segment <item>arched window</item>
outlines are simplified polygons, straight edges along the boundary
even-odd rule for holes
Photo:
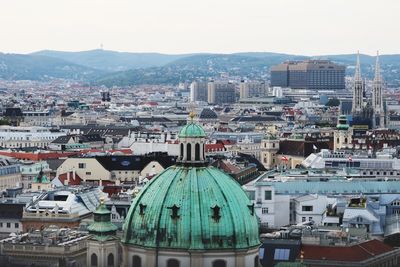
[[[110,253],[107,258],[108,266],[109,267],[114,267],[114,255],[111,253]]]
[[[226,261],[222,260],[216,260],[214,261],[212,266],[215,267],[226,267]]]
[[[198,161],[200,160],[200,144],[198,143],[196,143],[195,148],[195,160]]]
[[[97,256],[94,252],[91,256],[91,266],[93,267],[98,266],[98,261]]]
[[[168,259],[167,263],[167,267],[180,267],[180,262],[176,259]]]
[[[180,156],[182,160],[184,156],[184,145],[185,144],[181,143],[180,148]]]
[[[259,267],[260,265],[259,260],[259,256],[256,256],[254,259],[254,267]]]
[[[132,267],[141,267],[141,258],[139,256],[135,255],[132,257]]]
[[[187,144],[187,160],[190,161],[191,161],[191,144],[189,144],[191,143]]]

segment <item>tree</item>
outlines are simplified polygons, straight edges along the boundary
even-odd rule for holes
[[[335,106],[339,106],[340,104],[340,100],[336,98],[331,98],[333,99],[329,99],[329,100],[326,104],[326,106],[331,107]]]

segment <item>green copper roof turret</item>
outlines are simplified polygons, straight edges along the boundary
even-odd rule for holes
[[[340,115],[338,121],[338,123],[336,127],[339,130],[347,130],[349,129],[349,125],[347,121],[347,116],[345,115]]]
[[[40,183],[45,184],[50,183],[50,180],[46,177],[48,176],[45,176],[42,169],[41,169],[38,175],[34,178],[33,183]]]
[[[94,222],[89,225],[88,228],[90,234],[93,234],[96,239],[100,241],[104,241],[107,240],[113,236],[115,236],[116,232],[118,228],[112,223],[111,222],[111,213],[106,207],[103,200],[102,199],[100,204],[94,213]]]

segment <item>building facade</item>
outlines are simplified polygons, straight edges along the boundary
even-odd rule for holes
[[[289,87],[295,89],[326,90],[340,90],[345,89],[345,66],[336,64],[326,60],[307,60],[305,61],[290,61],[271,67],[271,86],[284,87]]]
[[[208,84],[208,103],[211,104],[221,104],[234,103],[236,99],[235,92],[235,84],[229,82],[211,81]]]

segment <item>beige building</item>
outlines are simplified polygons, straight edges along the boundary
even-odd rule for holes
[[[265,168],[268,169],[273,169],[278,164],[277,157],[277,153],[279,149],[279,139],[275,136],[271,134],[267,134],[263,139],[261,142],[261,161]]]
[[[104,182],[118,184],[122,182],[133,182],[137,184],[141,182],[141,179],[158,174],[160,172],[174,163],[173,157],[165,156],[136,156],[131,155],[127,156],[101,156],[89,158],[78,157],[74,158],[68,158],[61,164],[57,170],[57,176],[68,173],[72,173],[78,175],[83,181],[97,185],[103,185]]]

